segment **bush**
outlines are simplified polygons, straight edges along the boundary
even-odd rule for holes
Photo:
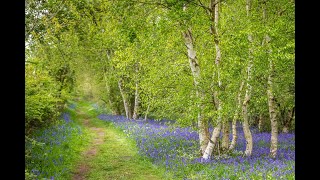
[[[56,118],[59,114],[59,108],[64,104],[64,100],[58,96],[58,89],[57,85],[54,80],[50,77],[46,71],[39,71],[35,72],[33,67],[27,64],[26,68],[25,101],[25,129],[27,134],[29,134],[31,130],[44,124],[50,124],[47,122],[51,122],[51,120]]]

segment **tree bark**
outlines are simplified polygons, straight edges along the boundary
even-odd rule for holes
[[[217,68],[218,82],[218,86],[221,87],[220,70],[220,66],[219,68],[221,57],[221,53],[219,45],[218,27],[219,9],[219,0],[211,0],[209,8],[211,9],[211,25],[210,29],[213,35],[216,50],[216,54],[215,63]],[[216,92],[215,95],[216,105],[218,113],[217,125],[214,129],[210,140],[202,157],[204,159],[209,159],[211,156],[214,147],[220,134],[222,124],[221,120],[222,116],[220,112],[222,111],[222,103],[219,98],[219,92]]]
[[[191,70],[193,76],[194,84],[196,91],[197,98],[200,99],[200,103],[204,99],[203,97],[204,95],[200,92],[199,87],[200,71],[200,67],[197,58],[196,54],[196,50],[194,48],[194,41],[192,33],[191,28],[188,28],[184,33],[183,31],[183,35],[187,49],[187,53]],[[204,119],[203,114],[201,113],[203,105],[198,104],[199,111],[198,116],[198,128],[199,138],[200,148],[201,154],[203,154],[208,143],[210,136],[208,126],[208,120]],[[182,10],[186,11],[186,6],[184,6]]]
[[[251,156],[253,144],[251,132],[249,127],[248,118],[248,105],[250,100],[251,86],[249,82],[251,78],[251,72],[252,62],[251,54],[249,51],[249,61],[247,71],[247,86],[245,94],[244,101],[242,104],[243,125],[243,129],[247,145],[246,143],[246,147],[245,154],[247,156]]]
[[[249,126],[248,119],[247,104],[248,104],[245,99],[245,102],[244,102],[242,107],[243,119],[243,128],[244,134],[246,141],[246,146],[245,155],[247,156],[251,156],[253,145],[252,136]],[[246,99],[248,98],[244,98]]]
[[[221,122],[219,122],[217,126],[214,128],[211,139],[210,140],[202,157],[204,159],[209,159],[217,142],[218,138],[220,134],[221,128]]]
[[[268,56],[269,66],[269,73],[267,87],[268,106],[271,125],[271,137],[270,156],[273,158],[275,158],[277,154],[278,138],[278,122],[277,118],[276,105],[273,88],[273,79],[275,74],[273,58],[269,56],[272,52],[272,50],[270,44],[271,39],[267,34],[264,39],[264,43],[266,44]],[[267,17],[266,8],[266,3],[264,0],[263,5],[263,19],[265,22]]]
[[[273,83],[274,69],[274,65],[272,60],[271,59],[269,60],[270,66],[270,73],[268,79],[268,87],[267,91],[268,99],[269,113],[271,124],[271,142],[270,153],[271,157],[275,157],[277,153],[278,135],[278,127],[276,109],[274,100],[273,89]]]
[[[118,86],[123,100],[124,106],[125,111],[127,119],[132,119],[132,115],[130,105],[126,94],[123,88],[122,80],[121,78],[118,82]]]
[[[292,122],[295,110],[295,107],[293,107],[292,110],[290,110],[288,111],[288,115],[283,127],[282,132],[284,133],[288,133],[289,131],[291,122]]]
[[[229,121],[225,121],[222,125],[223,129],[222,127],[222,135],[223,133],[222,140],[222,146],[221,146],[223,151],[226,151],[229,147],[229,137],[230,127],[230,123]]]
[[[259,132],[262,132],[262,127],[263,119],[263,115],[261,114],[259,115],[259,119],[258,126]]]
[[[146,122],[148,113],[149,111],[150,105],[149,103],[146,111],[144,120],[145,120]]]
[[[244,101],[242,104],[243,125],[244,137],[245,135],[246,142],[246,146],[245,155],[247,156],[251,156],[253,144],[251,131],[250,130],[248,120],[248,105],[250,100],[250,96],[252,88],[251,83],[250,85],[251,75],[251,69],[253,65],[253,55],[252,57],[253,50],[251,46],[253,40],[251,34],[248,35],[249,45],[249,49],[247,73],[247,77],[246,90],[245,94]],[[247,16],[249,19],[250,15],[251,0],[247,0],[246,3]]]
[[[138,118],[139,104],[139,95],[138,86],[138,82],[136,82],[135,97],[134,107],[133,118],[134,119],[136,120]]]
[[[244,81],[242,81],[240,87],[237,99],[238,99],[238,103],[236,109],[233,119],[232,124],[232,141],[230,145],[229,150],[233,150],[236,144],[237,138],[237,131],[236,127],[237,119],[239,115],[239,111],[241,104],[241,94],[244,83]]]

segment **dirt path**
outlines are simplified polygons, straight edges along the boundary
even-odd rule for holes
[[[84,159],[82,163],[78,165],[77,169],[76,170],[73,174],[72,180],[84,180],[86,179],[86,175],[87,173],[90,169],[91,168],[86,162],[90,161],[97,153],[100,145],[104,143],[105,135],[105,129],[96,127],[91,127],[89,120],[90,119],[86,119],[83,121],[83,125],[87,127],[93,132],[95,133],[95,137],[92,143],[92,145],[87,151],[83,152]],[[80,115],[86,115],[82,112],[79,112]]]
[[[92,111],[89,105],[82,106],[76,111],[80,121],[86,129],[90,130],[94,136],[88,149],[82,153],[82,157],[75,169],[72,173],[71,178],[73,180],[104,180],[108,179],[113,180],[142,180],[146,179],[151,180],[159,180],[163,179],[164,170],[162,171],[158,169],[149,161],[144,160],[138,154],[138,150],[133,141],[129,140],[123,132],[116,129],[111,125],[96,118],[98,114]]]

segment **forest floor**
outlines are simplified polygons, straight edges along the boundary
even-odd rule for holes
[[[124,133],[118,129],[116,129],[112,124],[100,120],[96,118],[98,113],[92,107],[90,103],[84,102],[79,102],[77,105],[77,113],[80,121],[83,125],[83,127],[91,131],[94,137],[88,149],[83,152],[81,160],[77,163],[76,167],[72,173],[72,180],[88,180],[93,179],[97,180],[102,179],[147,179],[152,180],[163,179],[164,169],[158,168],[149,161],[143,158],[138,155],[138,150],[133,141],[128,139]]]

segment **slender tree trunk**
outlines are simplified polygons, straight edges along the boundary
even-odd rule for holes
[[[216,51],[216,54],[215,63],[217,67],[218,82],[218,86],[221,87],[220,70],[220,66],[219,68],[221,57],[221,51],[219,45],[218,27],[219,9],[219,0],[211,0],[210,4],[211,14],[211,21],[212,23],[210,29],[212,34],[213,34]],[[212,156],[213,149],[219,137],[221,129],[222,123],[222,116],[220,112],[222,111],[222,103],[219,98],[219,92],[216,92],[215,95],[216,103],[218,104],[214,105],[217,107],[218,114],[217,125],[214,129],[210,140],[202,157],[204,159],[208,159]]]
[[[293,107],[293,109],[288,111],[288,115],[283,127],[282,132],[284,133],[288,133],[290,128],[290,125],[292,121],[294,115],[295,109],[295,107]]]
[[[289,132],[289,128],[287,124],[286,123],[283,127],[282,132],[284,133],[288,133]]]
[[[138,118],[139,104],[139,95],[138,86],[138,82],[136,82],[135,96],[134,109],[133,115],[133,119],[137,119]]]
[[[236,109],[233,119],[232,124],[232,141],[230,145],[229,150],[233,150],[236,144],[237,138],[237,131],[236,127],[237,119],[239,115],[239,111],[241,104],[241,94],[244,83],[244,81],[242,81],[240,87],[237,99],[238,99],[238,103]]]
[[[200,71],[200,67],[197,59],[196,52],[194,48],[194,41],[192,33],[191,28],[188,28],[187,31],[183,32],[183,35],[187,49],[187,53],[191,70],[193,77],[194,81],[194,85],[196,89],[196,93],[197,97],[201,101],[205,99],[203,98],[204,94],[200,92],[199,87]],[[198,104],[199,111],[198,116],[198,130],[199,136],[200,150],[202,155],[208,143],[210,136],[208,126],[208,120],[204,119],[203,114],[201,113],[203,106],[203,105]],[[184,6],[182,10],[186,11],[186,6]]]
[[[276,108],[276,104],[273,90],[273,86],[274,68],[274,64],[272,58],[269,57],[269,71],[268,82],[267,91],[268,101],[269,113],[271,125],[271,139],[270,156],[274,158],[275,158],[276,154],[277,154],[278,136],[278,126]],[[268,35],[265,38],[266,43],[268,44],[271,39]],[[269,49],[269,54],[271,53],[271,49]]]
[[[209,159],[212,154],[213,150],[213,149],[215,146],[218,140],[220,134],[221,128],[221,123],[220,121],[216,127],[215,127],[213,131],[212,136],[208,144],[202,157],[204,159]]]
[[[222,127],[222,135],[223,133],[222,142],[222,146],[221,146],[223,151],[226,151],[229,147],[229,139],[230,127],[230,123],[229,121],[225,121],[222,125],[223,129]]]
[[[247,104],[249,104],[245,101],[243,104],[242,108],[243,118],[243,128],[244,134],[246,141],[246,146],[245,155],[247,156],[251,156],[253,145],[252,136],[249,126],[248,119]]]
[[[268,56],[269,64],[269,73],[268,80],[267,93],[268,101],[269,113],[271,125],[271,137],[270,156],[273,158],[275,158],[277,154],[278,138],[278,122],[277,118],[276,105],[273,88],[273,80],[275,71],[274,69],[274,65],[273,58],[269,56],[272,52],[272,50],[270,44],[271,38],[267,35],[266,34],[264,41],[267,47]],[[267,18],[266,7],[266,3],[267,2],[263,1],[263,19],[265,22]]]
[[[121,78],[118,82],[118,86],[123,100],[124,106],[125,111],[127,119],[132,119],[132,117],[130,105],[126,94],[123,88],[122,80]]]
[[[148,113],[149,111],[150,105],[149,103],[146,111],[144,120],[145,120],[146,122]]]
[[[136,62],[135,66],[136,78],[135,86],[136,84],[135,91],[134,107],[133,112],[133,119],[137,120],[136,119],[138,118],[139,114],[139,100],[140,102],[139,95],[139,67],[138,62]]]
[[[253,40],[251,34],[248,35],[249,45],[249,54],[248,59],[249,59],[248,63],[247,72],[247,77],[246,90],[245,94],[244,101],[242,104],[243,125],[244,137],[245,135],[246,142],[246,146],[245,155],[247,156],[251,156],[253,144],[251,131],[250,130],[248,120],[248,104],[250,100],[251,89],[252,89],[250,82],[251,78],[251,69],[253,65],[253,55],[252,57],[253,50],[251,46]],[[247,0],[246,3],[247,17],[250,18],[251,0]]]
[[[259,119],[258,126],[259,132],[262,132],[262,127],[263,119],[263,115],[261,114],[259,115]]]
[[[245,94],[244,101],[242,104],[243,125],[243,129],[246,141],[246,146],[245,155],[247,156],[251,156],[253,144],[251,131],[250,130],[248,120],[248,105],[250,100],[251,86],[249,82],[251,78],[251,69],[253,64],[252,61],[251,52],[249,52],[249,59],[247,71],[247,86]]]
[[[269,113],[271,124],[271,142],[270,153],[271,157],[275,157],[277,153],[278,135],[278,129],[277,116],[275,104],[274,100],[273,89],[273,83],[274,69],[274,65],[272,60],[271,59],[269,60],[270,66],[270,73],[268,79],[268,87],[267,91],[268,99]]]

